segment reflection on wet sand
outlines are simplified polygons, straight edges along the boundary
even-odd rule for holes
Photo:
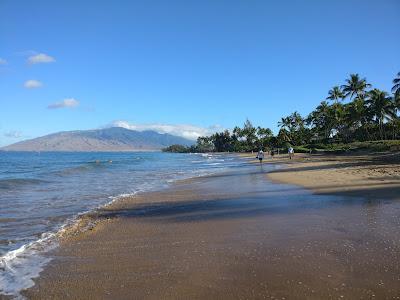
[[[108,221],[95,230],[65,241],[60,250],[54,253],[55,263],[49,266],[38,281],[36,286],[25,293],[32,298],[53,297],[58,298],[96,298],[205,299],[259,298],[292,299],[393,298],[400,295],[400,203],[393,199],[367,199],[359,197],[316,195],[302,188],[267,181],[265,174],[272,166],[247,166],[230,173],[184,181],[165,191],[145,194],[129,198],[99,212],[92,217]]]

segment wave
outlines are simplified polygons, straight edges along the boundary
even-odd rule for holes
[[[0,258],[0,294],[12,296],[20,298],[22,296],[18,293],[23,289],[31,288],[34,285],[33,278],[38,277],[44,266],[52,259],[41,254],[57,247],[57,243],[55,238],[55,234],[50,233],[46,233],[38,240],[22,246],[16,250],[10,251],[1,257]]]
[[[0,189],[10,189],[26,185],[31,185],[44,183],[49,182],[44,180],[39,179],[27,178],[10,178],[8,179],[0,179]]]
[[[91,210],[79,213],[65,221],[59,228],[53,232],[49,232],[43,233],[39,239],[23,245],[17,249],[8,252],[0,257],[0,296],[3,294],[18,299],[25,299],[20,293],[21,291],[32,287],[34,283],[33,279],[38,277],[43,269],[53,259],[45,254],[50,251],[57,248],[59,244],[59,239],[72,233],[87,231],[95,226],[95,222],[85,222],[85,226],[81,226],[81,222],[88,214],[111,205],[120,199],[133,196],[140,192],[145,192],[146,188],[142,187],[136,191],[131,192],[109,197],[110,201]]]
[[[66,168],[62,170],[55,172],[56,175],[61,176],[67,176],[83,172],[87,172],[93,170],[101,168],[104,168],[112,164],[112,160],[93,160],[95,161],[90,161],[84,164],[77,166]]]

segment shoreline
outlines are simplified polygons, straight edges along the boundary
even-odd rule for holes
[[[5,272],[0,280],[0,288],[6,287],[4,290],[7,294],[0,293],[0,299],[6,299],[13,298],[13,295],[19,295],[17,292],[21,286],[25,286],[29,289],[33,285],[31,282],[38,278],[49,263],[51,264],[52,257],[51,253],[55,251],[61,246],[67,243],[69,239],[84,236],[89,233],[97,230],[111,221],[111,219],[105,220],[99,216],[99,211],[112,207],[118,202],[133,198],[137,195],[150,193],[166,189],[177,182],[188,180],[199,177],[206,176],[210,171],[205,174],[192,174],[193,177],[182,176],[174,180],[164,183],[157,188],[155,187],[145,190],[139,190],[133,193],[128,194],[124,193],[116,196],[109,196],[107,202],[91,209],[76,214],[68,218],[58,226],[56,230],[42,233],[38,239],[23,245],[16,249],[6,252],[1,258],[5,260],[0,260],[0,270]],[[215,169],[210,174],[218,174],[224,170]],[[20,274],[24,274],[23,278],[19,278]]]
[[[23,292],[28,298],[37,299],[45,297],[64,298],[166,298],[188,297],[196,299],[208,298],[275,297],[319,299],[337,297],[385,297],[399,294],[398,281],[400,240],[397,223],[398,219],[399,203],[392,201],[365,208],[363,198],[358,197],[356,203],[345,196],[317,195],[295,186],[270,182],[266,177],[287,170],[283,168],[266,173],[275,166],[266,164],[262,168],[250,163],[248,167],[228,173],[186,180],[162,191],[148,193],[125,199],[109,210],[104,210],[97,217],[104,221],[93,229],[64,241],[52,255],[54,259],[37,280],[34,287]],[[380,213],[374,217],[381,227],[375,229],[363,215],[371,213],[371,209],[379,209]],[[389,252],[381,250],[384,244]],[[376,263],[370,265],[371,256]],[[385,239],[380,235],[385,232]]]

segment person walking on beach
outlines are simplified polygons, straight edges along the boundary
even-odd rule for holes
[[[290,146],[288,149],[289,159],[292,159],[294,155],[294,151],[293,147]]]
[[[260,164],[262,164],[262,161],[264,157],[264,154],[262,150],[261,149],[258,153],[257,157],[259,160]]]

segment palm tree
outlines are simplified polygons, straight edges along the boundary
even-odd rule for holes
[[[393,86],[391,90],[394,93],[395,97],[395,98],[399,99],[400,95],[400,71],[399,73],[398,71],[397,76],[394,80],[393,78]]]
[[[282,116],[281,121],[278,122],[278,126],[282,129],[286,129],[288,130],[290,128],[291,124],[291,119],[288,117],[283,117]]]
[[[393,110],[393,114],[391,122],[392,128],[392,138],[395,139],[396,139],[397,132],[400,124],[400,116],[399,118],[398,113],[400,110],[400,92],[398,92],[394,94],[395,95],[391,98],[392,102]]]
[[[291,139],[290,138],[289,133],[286,129],[282,128],[281,128],[277,136],[277,140],[278,146],[283,146],[287,143],[290,143]]]
[[[307,121],[308,124],[313,126],[317,132],[319,136],[323,135],[322,136],[324,140],[328,140],[330,137],[332,132],[334,121],[332,117],[332,112],[331,114],[332,109],[326,101],[322,101],[320,105],[308,116]]]
[[[296,130],[304,126],[304,120],[301,116],[296,110],[295,112],[290,115],[289,117],[292,129]]]
[[[396,92],[393,98],[394,105],[397,111],[400,111],[400,91],[397,91],[397,94]]]
[[[393,118],[395,115],[394,107],[390,97],[389,97],[387,92],[382,91],[378,89],[372,89],[368,94],[367,105],[368,103],[370,109],[374,116],[376,121],[378,122],[380,134],[381,139],[383,139],[383,126],[385,119],[387,120]]]
[[[367,88],[372,86],[368,84],[365,78],[361,79],[360,80],[359,74],[350,74],[350,78],[346,80],[346,84],[341,86],[342,90],[344,94],[344,98],[350,96],[350,100],[351,99],[355,96],[362,97],[365,93]]]
[[[338,103],[338,101],[343,99],[344,97],[344,95],[340,87],[339,86],[335,86],[328,92],[329,96],[325,99],[333,101],[336,103]]]
[[[356,131],[360,129],[364,139],[369,139],[370,135],[368,129],[369,122],[371,121],[371,115],[368,109],[365,99],[361,97],[356,97],[352,102],[347,105],[346,110],[347,123],[351,127]]]

